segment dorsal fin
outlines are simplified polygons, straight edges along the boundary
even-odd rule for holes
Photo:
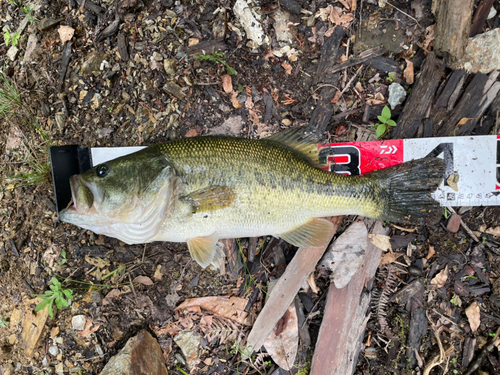
[[[291,128],[275,134],[264,139],[279,143],[299,153],[312,165],[319,168],[327,167],[327,164],[320,162],[320,158],[318,144],[321,143],[321,137],[319,133],[312,128],[304,125],[303,127]]]

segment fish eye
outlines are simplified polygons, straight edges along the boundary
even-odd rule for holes
[[[109,174],[110,168],[108,164],[102,164],[97,167],[96,172],[97,176],[101,178],[105,177]]]

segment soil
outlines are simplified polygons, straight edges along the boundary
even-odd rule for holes
[[[265,296],[255,282],[267,285],[270,277],[279,277],[297,249],[282,243],[265,252],[269,238],[259,239],[257,248],[262,250],[258,258],[262,266],[248,260],[249,241],[229,242],[225,271],[200,268],[190,257],[185,244],[159,243],[131,246],[58,221],[47,152],[49,146],[73,144],[92,147],[149,145],[178,138],[211,134],[226,134],[258,139],[288,127],[306,125],[319,99],[316,72],[329,22],[313,16],[329,3],[316,0],[299,0],[303,13],[290,13],[292,58],[280,51],[274,27],[279,2],[256,1],[253,5],[264,18],[264,33],[270,37],[270,45],[251,50],[233,8],[235,1],[124,0],[95,2],[104,9],[100,14],[81,6],[81,1],[56,1],[32,3],[34,19],[19,36],[19,54],[12,60],[7,55],[9,46],[0,43],[0,63],[7,79],[17,85],[23,105],[12,107],[0,126],[2,171],[0,261],[0,373],[46,374],[63,373],[97,374],[136,332],[146,328],[158,339],[171,375],[188,372],[182,353],[170,334],[158,334],[161,327],[186,320],[174,307],[187,298],[210,296],[251,297],[253,314],[258,314]],[[404,306],[392,300],[385,308],[392,337],[381,330],[377,313],[371,315],[363,342],[373,351],[361,350],[356,374],[420,373],[440,352],[432,324],[441,324],[440,338],[446,348],[455,347],[441,367],[457,374],[469,366],[462,356],[467,337],[477,340],[475,359],[500,323],[500,267],[497,236],[478,232],[482,228],[499,228],[500,207],[475,207],[463,213],[463,221],[486,245],[475,255],[483,259],[482,268],[472,268],[474,250],[478,245],[462,227],[455,234],[446,230],[447,216],[437,223],[418,227],[412,242],[394,251],[404,254],[400,263],[424,267],[418,276],[399,270],[391,295],[419,277],[425,282],[424,307],[430,322],[422,339],[418,360],[410,364],[407,359],[407,344],[412,316]],[[415,1],[424,11],[418,28],[393,7],[380,8],[369,1],[355,11],[353,20],[347,23],[343,51],[348,55],[361,19],[398,29],[398,37],[417,51],[425,38],[424,29],[433,22],[429,1]],[[16,310],[32,311],[37,302],[25,302],[49,289],[54,275],[73,291],[74,300],[48,318],[32,355],[27,357],[25,344],[19,337],[24,328],[10,320]],[[269,358],[251,364],[242,361],[236,342],[217,337],[204,345],[193,373],[273,373],[278,368]],[[387,98],[387,88],[393,77],[374,68],[365,68],[334,106],[336,114],[362,106],[355,84],[360,81],[366,96]],[[315,277],[319,293],[308,290],[300,293],[313,343],[297,363],[297,369],[308,367],[318,333],[329,283],[328,275],[317,270]],[[324,135],[328,141],[340,141],[356,132],[356,123],[375,137],[373,123],[363,123],[362,111],[339,122],[331,120]],[[14,32],[27,15],[21,3],[3,1],[0,12],[3,31]],[[61,82],[65,46],[58,32],[60,24],[74,28],[68,70]],[[465,309],[476,301],[483,313],[478,331],[472,333]],[[72,317],[84,314],[97,330],[83,335],[72,328]],[[196,60],[198,43],[207,43],[203,50],[209,55],[221,46],[226,55],[218,61]],[[486,373],[498,372],[499,352],[495,347],[479,367]],[[402,63],[406,53],[390,38],[391,47],[385,56]],[[436,290],[429,282],[448,265],[449,274],[444,286]],[[38,38],[29,63],[22,60],[31,34]],[[227,93],[222,85],[228,74],[226,64],[238,73],[230,77],[234,93]],[[108,36],[101,34],[119,15],[119,31]],[[350,67],[343,72],[341,91],[357,71]],[[476,292],[458,293],[456,281],[463,281],[470,288],[479,287]],[[410,14],[416,13],[407,1],[396,1],[398,7]],[[139,276],[148,276],[153,285],[130,282]],[[238,325],[236,337],[243,339],[249,328]],[[409,234],[391,225],[391,237]],[[128,59],[118,44],[124,36]],[[110,291],[119,291],[119,298],[105,298]],[[388,288],[378,275],[377,289]],[[41,24],[54,19],[54,26],[43,29]],[[36,118],[41,129],[35,128],[29,114]],[[422,264],[432,247],[436,253]],[[58,347],[58,355],[52,355],[48,348]],[[400,105],[392,112],[395,120],[401,109]]]

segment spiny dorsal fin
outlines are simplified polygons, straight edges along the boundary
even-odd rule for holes
[[[327,166],[325,157],[320,159],[318,144],[321,143],[321,136],[313,129],[307,126],[302,127],[292,128],[275,134],[264,139],[277,142],[290,148],[299,153],[312,165],[321,168]],[[323,162],[319,161],[323,158]]]
[[[209,186],[209,187],[196,191],[182,198],[183,199],[191,202],[193,209],[193,213],[200,212],[212,211],[224,208],[230,206],[235,198],[236,194],[233,188],[225,186]]]
[[[328,220],[319,218],[313,218],[306,223],[288,232],[279,235],[279,237],[295,246],[302,247],[319,247],[326,246],[334,225]]]
[[[218,239],[214,236],[210,236],[206,237],[198,237],[192,238],[187,241],[188,248],[191,256],[201,267],[206,268],[213,261],[215,256],[218,251],[217,244]]]

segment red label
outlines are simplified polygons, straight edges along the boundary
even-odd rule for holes
[[[404,149],[404,140],[387,140],[385,141],[355,142],[345,143],[329,144],[331,150],[327,158],[329,166],[329,170],[333,172],[350,175],[357,175],[367,173],[403,163]],[[327,146],[318,146],[322,148]]]

